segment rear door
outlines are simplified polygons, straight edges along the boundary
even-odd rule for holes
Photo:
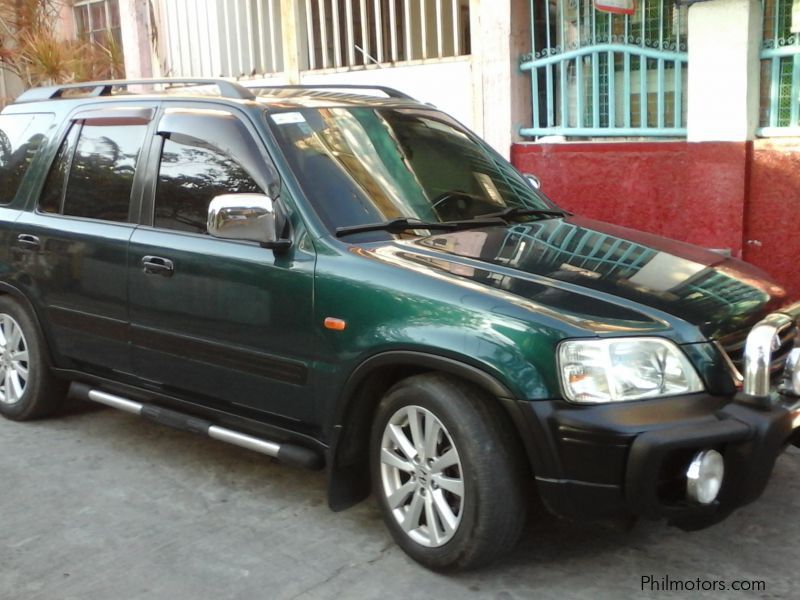
[[[276,198],[281,192],[277,174],[253,124],[243,115],[229,108],[172,104],[167,101],[152,145],[149,171],[154,175],[146,191],[141,227],[134,232],[130,246],[129,281],[134,367],[137,374],[168,393],[215,405],[232,405],[299,420],[309,419],[312,407],[308,387],[312,348],[312,303],[314,256],[312,244],[297,241],[303,234],[295,229],[295,242],[287,252],[276,253],[253,242],[223,240],[210,237],[206,230],[208,205],[216,195],[234,193],[265,193]]]
[[[134,230],[138,204],[135,200],[138,188],[137,164],[157,105],[144,105],[87,110],[74,114],[64,131],[34,209],[23,213],[16,223],[12,249],[17,271],[23,274],[17,283],[35,303],[60,365],[105,374],[130,372],[130,357],[128,344],[127,273],[128,242]]]
[[[15,277],[11,268],[12,261],[10,253],[11,243],[15,239],[14,234],[15,221],[20,215],[20,209],[24,207],[28,192],[35,179],[37,169],[33,165],[41,161],[37,157],[47,144],[47,137],[55,116],[51,113],[26,113],[10,114],[0,114],[0,282],[10,282]]]

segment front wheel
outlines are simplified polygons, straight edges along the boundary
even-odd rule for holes
[[[371,443],[371,464],[373,487],[386,523],[396,541],[410,557],[429,568],[437,570],[461,570],[487,564],[514,546],[525,522],[527,474],[514,432],[495,401],[468,383],[442,374],[426,374],[404,380],[390,390],[377,408]]]

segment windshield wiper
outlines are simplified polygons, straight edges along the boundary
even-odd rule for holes
[[[519,217],[530,216],[555,217],[562,217],[571,215],[567,211],[543,209],[528,208],[516,206],[517,207],[509,207],[503,210],[486,214],[478,215],[475,219],[498,218],[507,220]]]
[[[485,218],[478,218],[461,221],[431,222],[405,217],[384,221],[386,222],[340,227],[336,229],[336,237],[341,237],[361,233],[377,231],[385,231],[396,234],[411,230],[451,231],[497,225],[506,225],[504,220],[486,215]]]

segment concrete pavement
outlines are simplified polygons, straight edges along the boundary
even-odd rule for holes
[[[629,531],[557,521],[540,514],[515,552],[497,567],[448,577],[426,571],[405,557],[388,536],[372,500],[337,515],[326,507],[324,475],[285,467],[260,455],[157,425],[108,409],[73,402],[57,419],[21,424],[0,419],[0,600],[249,599],[338,599],[563,598],[680,597],[684,594],[641,590],[641,576],[679,580],[763,580],[765,592],[705,592],[700,597],[796,597],[800,591],[800,451],[792,448],[780,460],[765,496],[714,528],[688,534],[659,523],[642,522]]]

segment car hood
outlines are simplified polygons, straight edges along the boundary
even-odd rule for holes
[[[598,332],[603,332],[603,323],[659,322],[675,327],[675,317],[699,329],[704,337],[713,339],[750,327],[767,313],[776,310],[786,302],[786,291],[760,270],[739,260],[689,244],[581,217],[573,216],[507,226],[465,230],[394,243],[396,259],[422,264],[428,269],[491,287],[544,307],[551,312],[582,317],[584,322],[594,323]]]

